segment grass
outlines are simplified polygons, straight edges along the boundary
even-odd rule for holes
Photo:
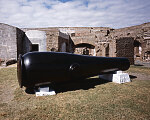
[[[129,72],[142,73],[147,74],[145,75],[150,75],[150,68],[146,67],[137,66],[131,65],[129,70],[127,71]]]
[[[24,119],[31,120],[44,119],[49,120],[53,119],[58,120],[79,120],[77,119],[84,120],[104,120],[108,119],[117,120],[123,119],[121,120],[150,120],[150,80],[139,80],[133,79],[131,83],[119,84],[108,82],[101,80],[96,77],[94,78],[88,79],[79,83],[70,83],[63,85],[59,85],[56,87],[57,95],[53,96],[37,97],[33,94],[28,94],[24,92],[24,87],[23,89],[19,88],[16,75],[16,68],[15,67],[11,68],[6,68],[0,69],[0,120],[26,120]],[[136,72],[135,70],[140,73],[147,75],[149,73],[149,69],[145,68],[141,71],[141,68],[131,67],[129,71],[132,72]],[[12,91],[9,94],[8,91]]]

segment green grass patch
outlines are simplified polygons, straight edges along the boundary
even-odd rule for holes
[[[14,119],[25,120],[23,119],[32,120],[39,120],[43,119],[50,120],[71,120],[69,119],[76,120],[104,120],[108,119],[117,120],[123,119],[124,120],[128,120],[138,119],[149,120],[150,116],[150,80],[137,80],[133,79],[132,82],[123,84],[118,84],[110,82],[102,82],[102,80],[97,77],[92,78],[87,80],[87,84],[86,81],[79,83],[73,83],[76,84],[72,86],[72,83],[69,83],[62,88],[76,87],[78,89],[68,89],[68,91],[63,92],[59,91],[58,95],[53,96],[37,97],[33,94],[29,94],[25,93],[24,89],[19,88],[16,75],[16,67],[10,68],[0,69],[0,80],[1,84],[0,84],[2,96],[0,103],[0,120],[10,119]],[[13,92],[12,93],[13,99],[8,102],[2,101],[7,98],[6,96],[2,95],[5,92],[5,86],[9,86],[6,88]],[[135,69],[141,69],[132,67],[131,66],[130,70]],[[141,68],[146,71],[150,69]],[[87,89],[81,89],[85,87]],[[141,71],[138,73],[141,74]]]

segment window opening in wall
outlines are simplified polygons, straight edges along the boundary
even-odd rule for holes
[[[56,48],[51,48],[51,52],[52,51],[56,52]]]
[[[66,52],[66,43],[64,42],[61,46],[61,52]]]
[[[74,37],[75,35],[75,33],[71,33],[71,37]]]
[[[37,44],[32,44],[32,51],[39,51],[39,45]]]
[[[146,61],[150,61],[150,51],[146,51],[144,54],[144,58],[142,58]]]
[[[81,54],[86,55],[95,56],[95,52],[94,49],[95,51],[95,46],[92,45],[87,43],[81,43],[76,45],[75,46],[75,53],[77,54]]]
[[[135,40],[134,43],[134,49],[135,57],[140,57],[142,51],[141,44],[139,41]]]
[[[111,31],[107,30],[107,36],[111,33],[109,32]]]
[[[82,54],[85,55],[89,55],[89,49],[85,48],[84,47],[83,52]]]
[[[107,57],[109,57],[109,44],[106,48],[105,55]]]

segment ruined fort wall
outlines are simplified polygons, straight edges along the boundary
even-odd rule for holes
[[[101,27],[63,27],[59,28],[60,31],[68,34],[69,34],[74,45],[77,46],[80,44],[90,44],[92,46],[94,46],[94,49],[89,48],[88,50],[92,52],[90,52],[91,55],[102,56],[103,56],[102,52],[103,46],[102,44],[104,43],[104,44],[109,42],[108,38],[111,28]],[[75,48],[79,50],[76,51],[75,49],[75,53],[78,54],[82,54],[83,50],[86,49],[86,45],[85,47]],[[84,45],[80,45],[82,46]],[[104,54],[104,51],[103,52]]]
[[[89,53],[98,56],[102,56],[117,57],[115,56],[122,57],[127,57],[130,59],[131,63],[133,63],[133,59],[137,60],[137,58],[142,61],[148,58],[149,57],[144,55],[147,55],[149,53],[150,49],[150,23],[145,23],[145,24],[129,27],[119,29],[115,29],[104,27],[63,27],[41,28],[37,28],[46,31],[47,31],[48,34],[46,35],[48,36],[47,41],[47,47],[50,52],[52,48],[58,50],[60,45],[58,47],[58,44],[63,44],[57,41],[62,38],[58,38],[58,31],[60,31],[69,35],[70,35],[70,41],[72,41],[72,44],[70,48],[73,47],[75,53],[80,54],[82,54],[85,47],[79,48],[77,48],[79,52],[75,51],[76,47],[75,49],[74,47],[79,44],[87,43],[95,47],[89,51],[95,51],[93,52]],[[141,57],[136,57],[136,51],[133,52],[133,48],[135,48],[134,43],[133,40],[135,41],[139,41],[140,45],[138,49],[137,47],[136,50],[139,49],[138,51],[140,56]],[[124,52],[124,53],[122,52],[123,50]],[[134,56],[133,54],[134,52]]]
[[[46,34],[46,51],[58,51],[58,38],[59,32],[57,28],[22,28],[23,31],[26,32],[30,30],[35,30],[44,31]]]
[[[19,53],[23,53],[23,54],[30,51],[31,50],[32,42],[35,43],[37,39],[31,40],[23,33],[31,30],[41,31],[45,32],[46,38],[46,43],[45,41],[46,50],[44,51],[54,51],[58,52],[65,51],[79,54],[88,53],[89,53],[89,55],[99,56],[116,57],[127,57],[130,59],[131,63],[133,63],[133,59],[137,60],[137,57],[140,61],[148,60],[148,58],[150,62],[150,23],[146,23],[141,25],[124,28],[119,29],[115,29],[104,27],[61,27],[39,28],[22,28],[21,30],[15,27],[4,24],[0,24],[0,59],[8,59],[6,60],[13,58],[17,59],[17,57]],[[139,46],[132,46],[135,45],[135,41],[139,41]],[[135,51],[132,50],[135,48]],[[136,52],[140,53],[136,54]],[[136,56],[138,55],[141,57]],[[37,40],[40,41],[40,39]]]
[[[69,42],[68,44],[69,39],[69,35],[67,35],[63,33],[60,32],[57,27],[55,28],[51,27],[53,28],[27,28],[21,29],[27,32],[30,31],[36,31],[34,30],[42,31],[46,33],[46,49],[47,47],[46,51],[54,51],[56,52],[61,51],[61,44],[65,42],[65,44],[66,42],[68,46]],[[68,49],[70,48],[65,48]],[[36,41],[35,39],[34,41]]]
[[[5,24],[0,23],[0,58],[3,64],[4,65],[8,65],[16,62],[19,56],[19,54],[23,54],[27,52],[24,52],[23,48],[24,48],[23,46],[25,33],[21,30],[18,28]]]
[[[0,59],[3,59],[1,60],[6,61],[10,59],[17,59],[17,46],[16,42],[17,44],[17,38],[16,40],[17,36],[16,27],[15,27],[8,25],[0,23]]]
[[[124,37],[132,37],[134,40],[134,42],[139,42],[139,46],[135,45],[137,46],[134,46],[135,50],[134,51],[134,58],[135,60],[146,61],[149,59],[150,62],[150,58],[148,58],[150,55],[150,46],[149,48],[150,44],[150,23],[146,23],[144,24],[135,26],[124,28],[114,30],[111,34],[112,37],[116,39]]]

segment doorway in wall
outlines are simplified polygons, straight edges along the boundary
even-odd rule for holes
[[[141,43],[139,41],[135,40],[134,43],[134,54],[135,60],[142,60],[142,55],[141,57],[142,51]]]
[[[88,43],[78,43],[80,44],[76,44],[75,47],[75,52],[73,53],[77,54],[81,54],[86,55],[95,56],[95,46]]]
[[[39,51],[39,44],[32,44],[32,50],[30,51]]]
[[[146,51],[144,54],[143,60],[147,62],[149,62],[150,60],[150,51]]]

